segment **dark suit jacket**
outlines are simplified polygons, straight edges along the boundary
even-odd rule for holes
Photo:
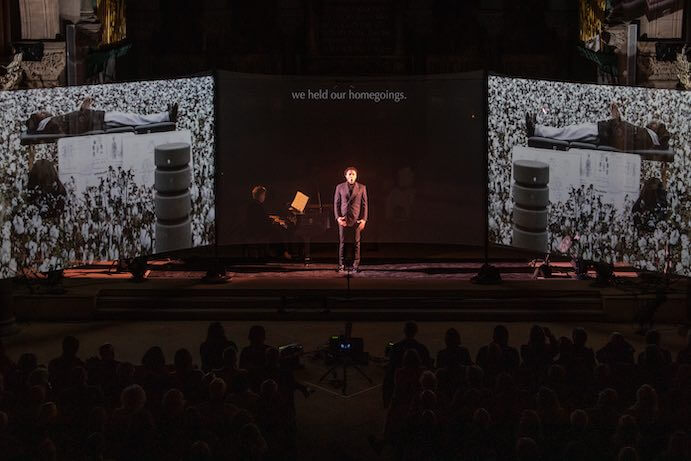
[[[356,224],[359,219],[368,220],[368,203],[366,186],[356,182],[351,196],[347,181],[336,186],[334,198],[334,210],[335,218],[345,217],[347,226],[352,226]]]
[[[611,119],[598,122],[598,134],[600,138],[600,143],[612,146],[623,151],[661,149],[665,149],[668,147],[662,139],[660,147],[655,145],[645,127],[641,127],[619,119]]]
[[[76,111],[61,115],[53,116],[46,125],[44,130],[37,132],[41,134],[54,134],[77,135],[96,130],[103,130],[105,125],[104,120],[105,112],[99,110],[81,109]]]

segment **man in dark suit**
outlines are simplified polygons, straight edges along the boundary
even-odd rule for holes
[[[357,272],[359,270],[360,258],[360,247],[361,233],[364,229],[368,218],[368,202],[366,186],[355,181],[358,173],[356,167],[347,167],[344,172],[346,181],[336,186],[334,198],[334,211],[339,230],[339,271],[344,271],[345,269],[343,257],[344,253],[345,237],[346,233],[354,233],[354,238],[355,253],[353,264],[353,270]]]

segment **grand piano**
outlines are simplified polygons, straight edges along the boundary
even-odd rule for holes
[[[284,219],[277,216],[271,216],[275,221],[284,226],[292,226],[294,235],[302,241],[303,245],[304,263],[308,266],[311,262],[311,242],[313,238],[321,236],[332,227],[333,204],[322,204],[320,193],[317,193],[317,197],[316,203],[310,203],[310,198],[298,192],[295,198],[289,206]],[[303,201],[299,201],[300,196],[303,196]]]
[[[331,228],[331,218],[333,207],[332,205],[316,204],[306,206],[303,212],[293,212],[295,219],[295,235],[301,239],[304,244],[304,264],[308,266],[311,262],[311,242],[313,238],[322,234]]]

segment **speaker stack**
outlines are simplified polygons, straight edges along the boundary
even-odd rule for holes
[[[534,250],[544,253],[549,253],[547,226],[548,228],[549,182],[549,165],[543,162],[528,160],[516,160],[513,164],[514,183],[512,187],[512,194],[514,203],[513,212],[513,236],[512,245],[516,247]]]
[[[192,179],[191,168],[189,164],[191,159],[190,145],[186,143],[172,143],[160,145],[155,148],[155,165],[154,200],[156,220],[155,229],[155,252],[160,253],[192,247],[191,217],[192,203],[189,189]]]

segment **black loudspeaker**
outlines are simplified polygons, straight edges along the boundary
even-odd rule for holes
[[[513,164],[513,171],[514,183],[512,187],[512,196],[514,203],[512,215],[513,222],[512,245],[518,247],[544,252],[549,252],[548,234],[549,178],[549,165],[542,162],[527,160],[516,160]]]

